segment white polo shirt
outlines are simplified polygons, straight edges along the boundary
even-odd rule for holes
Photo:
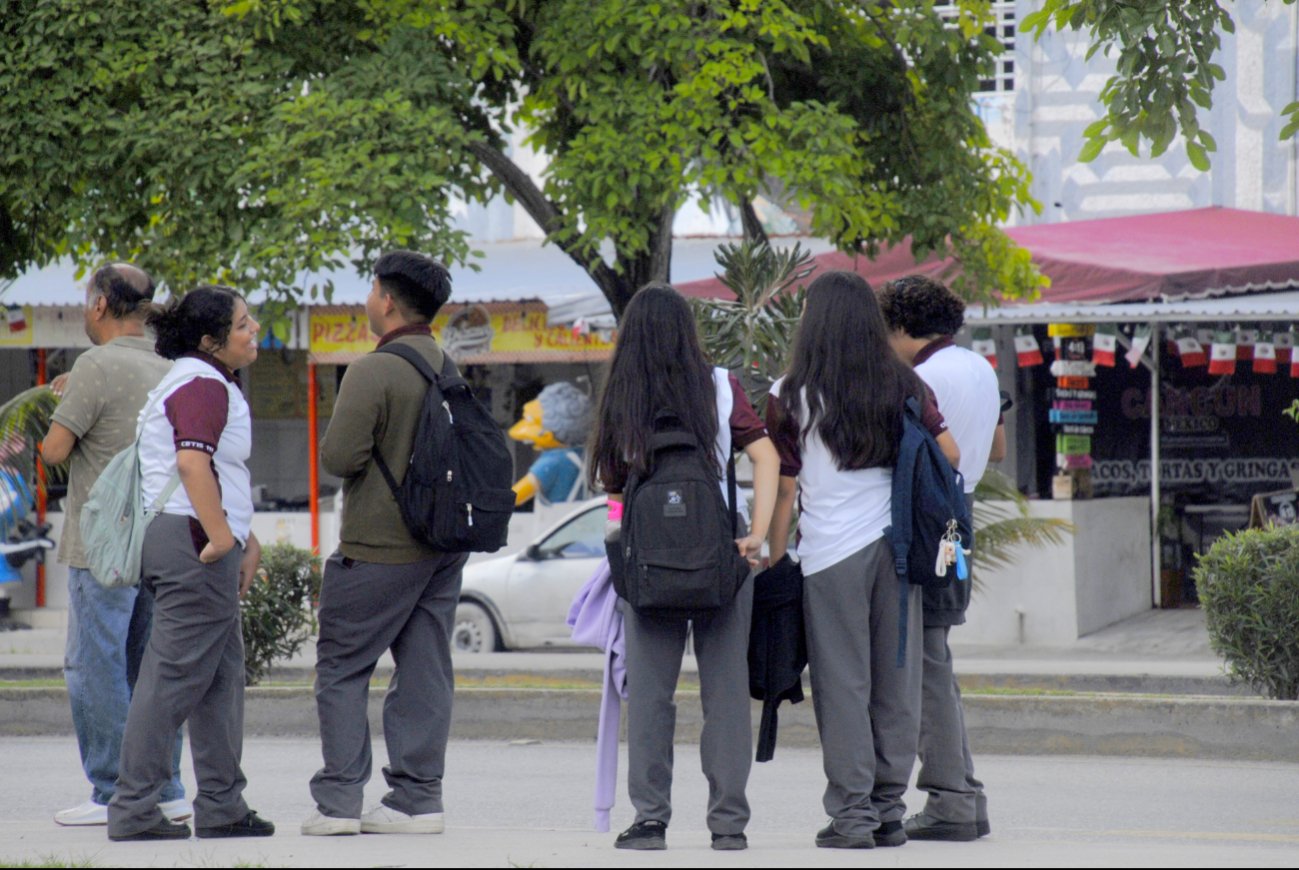
[[[939,339],[917,353],[914,364],[915,370],[930,388],[950,431],[960,450],[960,471],[964,478],[965,493],[972,493],[985,472],[996,428],[1000,419],[1000,392],[996,374],[986,359],[973,351],[952,344],[950,339]]]

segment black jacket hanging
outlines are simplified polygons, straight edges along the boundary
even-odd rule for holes
[[[782,559],[755,577],[752,622],[748,653],[750,691],[751,697],[764,702],[755,759],[760,763],[774,758],[777,728],[777,709],[781,701],[800,702],[804,699],[801,676],[808,662],[802,603],[803,579],[800,565],[786,555]]]

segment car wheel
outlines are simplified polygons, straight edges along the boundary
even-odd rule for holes
[[[496,650],[498,646],[497,633],[490,614],[479,604],[463,600],[457,607],[452,638],[452,649],[457,652],[491,652]]]

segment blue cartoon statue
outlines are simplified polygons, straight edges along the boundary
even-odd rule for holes
[[[508,432],[513,440],[532,445],[542,453],[525,474],[513,487],[516,497],[516,505],[522,505],[535,498],[542,504],[569,502],[585,498],[583,447],[592,423],[591,401],[584,391],[572,383],[562,382],[546,386],[535,400],[525,404],[522,417]]]

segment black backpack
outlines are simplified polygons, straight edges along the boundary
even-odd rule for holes
[[[963,479],[943,454],[934,437],[922,423],[919,402],[913,397],[907,399],[903,417],[903,430],[892,482],[891,525],[885,532],[893,551],[896,572],[901,582],[920,586],[927,590],[942,590],[955,581],[956,569],[950,566],[944,575],[937,575],[936,564],[940,543],[949,530],[959,536],[961,548],[973,549],[972,518],[965,498]],[[905,647],[908,600],[904,590],[901,611],[901,641],[898,660],[901,664]]]
[[[512,455],[505,437],[485,407],[478,401],[448,355],[441,374],[436,373],[420,352],[408,346],[393,342],[376,350],[401,357],[414,366],[429,384],[419,417],[410,462],[402,482],[399,486],[376,446],[372,449],[379,468],[393,493],[409,532],[420,542],[441,552],[495,552],[507,543],[509,521],[515,504]]]
[[[610,559],[615,591],[641,615],[674,618],[705,617],[729,603],[749,575],[749,565],[736,549],[736,489],[734,461],[729,460],[727,469],[728,499],[723,499],[710,457],[689,432],[674,430],[656,432],[650,439],[650,472],[642,478],[631,474],[624,495],[624,512],[620,530],[618,558]]]

